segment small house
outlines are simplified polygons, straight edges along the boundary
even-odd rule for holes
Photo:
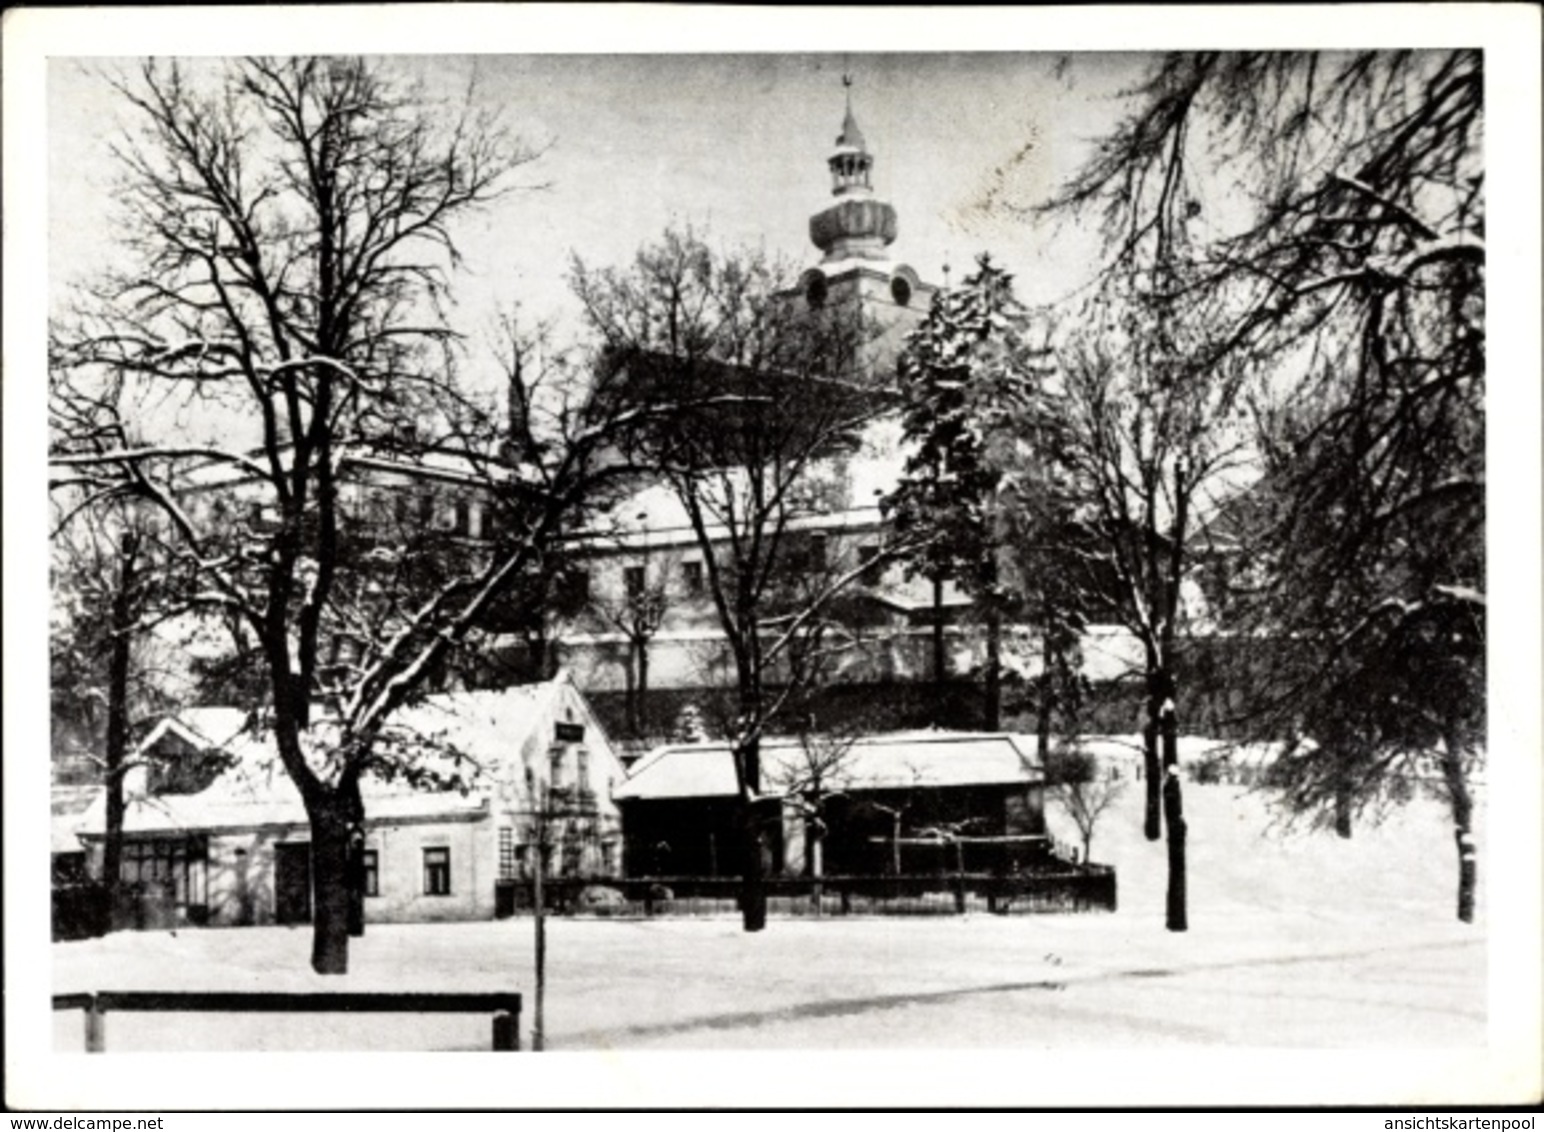
[[[393,716],[393,727],[463,772],[462,789],[415,789],[404,783],[364,780],[366,921],[432,921],[494,918],[498,886],[526,875],[540,850],[551,875],[607,877],[621,874],[621,831],[611,792],[624,778],[621,764],[588,705],[565,673],[544,683],[431,696]],[[138,750],[136,771],[128,779],[121,875],[131,908],[118,918],[146,927],[308,923],[312,907],[309,824],[298,791],[283,770],[271,740],[253,719],[233,731],[214,722],[233,718],[198,708],[157,726]],[[105,814],[101,802],[79,824],[92,873],[100,877]]]
[[[933,872],[952,868],[1006,872],[1019,860],[1042,855],[1049,847],[1044,818],[1045,774],[1030,737],[1013,734],[927,731],[856,738],[766,739],[760,745],[761,795],[769,801],[764,826],[776,871],[788,875],[872,875]],[[659,748],[637,762],[615,795],[621,814],[629,876],[731,876],[740,873],[740,808],[732,749],[725,743],[690,743]]]

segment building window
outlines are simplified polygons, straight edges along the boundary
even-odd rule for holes
[[[812,572],[820,572],[826,570],[828,563],[828,537],[825,532],[815,532],[810,536],[809,547],[809,567]]]
[[[644,566],[626,566],[623,573],[625,591],[628,599],[635,601],[643,597],[646,581],[645,570]]]
[[[169,895],[178,906],[203,905],[206,901],[207,867],[207,841],[201,836],[196,835],[185,839],[156,839],[141,841],[130,840],[124,842],[120,864],[120,878],[125,883]]]
[[[683,581],[687,593],[693,595],[701,594],[704,587],[704,571],[702,562],[687,562],[682,564]]]
[[[580,569],[574,569],[565,572],[560,578],[557,604],[561,612],[573,612],[582,608],[590,599],[590,578],[587,571]]]
[[[456,499],[454,505],[453,532],[459,536],[467,536],[471,534],[471,505],[469,501],[464,499]]]
[[[561,841],[561,863],[562,875],[572,877],[580,874],[583,861],[583,841],[572,833]]]
[[[436,896],[449,895],[451,891],[450,852],[449,848],[425,848],[423,852],[424,866],[424,895]]]
[[[868,586],[874,586],[880,584],[884,571],[884,563],[875,561],[880,552],[880,547],[875,544],[865,544],[859,548],[859,563],[870,563],[864,567],[861,577],[861,584]]]
[[[367,897],[379,897],[379,877],[378,850],[363,850],[363,894]]]
[[[518,875],[516,851],[513,827],[501,827],[498,831],[498,875],[501,880],[509,880],[516,879]]]

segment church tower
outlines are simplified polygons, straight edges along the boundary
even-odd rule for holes
[[[851,76],[844,75],[845,109],[841,130],[827,159],[834,201],[810,217],[809,237],[822,254],[820,262],[802,274],[797,296],[808,309],[855,302],[884,329],[874,347],[876,364],[890,366],[906,335],[926,317],[936,286],[923,282],[912,267],[893,261],[889,249],[898,233],[896,208],[873,192],[874,159],[853,111]]]

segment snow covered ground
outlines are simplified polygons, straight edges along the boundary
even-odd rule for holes
[[[551,920],[545,1038],[552,1050],[892,1049],[1225,1046],[1329,1048],[1482,1046],[1486,1040],[1487,1003],[1484,856],[1479,923],[1463,926],[1454,917],[1456,871],[1451,836],[1441,806],[1423,799],[1345,842],[1330,834],[1272,829],[1262,800],[1226,786],[1189,786],[1191,931],[1164,931],[1165,850],[1140,836],[1140,787],[1134,783],[1095,834],[1093,857],[1118,867],[1120,907],[1115,914],[774,919],[763,934],[746,936],[733,918],[637,921]],[[105,939],[53,945],[54,989],[276,989],[525,990],[524,1042],[529,1040],[533,932],[528,918],[491,923],[374,926],[353,947],[349,976],[326,980],[308,971],[309,929],[264,928],[116,934]],[[491,1026],[482,1018],[121,1015],[107,1018],[108,1050],[487,1049]],[[54,1018],[55,1050],[80,1049],[81,1018],[72,1012]],[[1053,828],[1066,839],[1073,833],[1052,809]]]

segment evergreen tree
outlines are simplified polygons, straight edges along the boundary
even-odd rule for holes
[[[1040,375],[1031,363],[1029,312],[1013,295],[1012,277],[981,255],[976,271],[959,288],[936,292],[927,319],[909,337],[898,362],[904,440],[911,448],[899,486],[881,502],[886,516],[901,537],[919,543],[907,561],[912,572],[938,580],[951,578],[974,597],[986,627],[985,728],[1000,728],[1003,619],[1016,603],[1003,562],[1008,531],[1004,524],[1006,468],[1014,454],[1013,427],[1034,400]]]

